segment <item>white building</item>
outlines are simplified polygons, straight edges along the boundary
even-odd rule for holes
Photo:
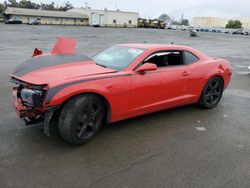
[[[221,28],[225,28],[226,26],[226,25],[230,19],[225,19],[214,17],[194,17],[193,20],[193,25],[197,27],[213,28],[216,27]],[[242,23],[242,27],[246,29],[250,29],[250,18],[235,18],[231,20],[240,20]]]
[[[97,25],[107,27],[137,27],[137,22],[139,15],[137,12],[127,12],[118,10],[116,11],[108,10],[106,9],[102,10],[98,10],[87,8],[74,8],[67,11],[68,12],[77,13],[81,13],[89,16],[89,25]]]

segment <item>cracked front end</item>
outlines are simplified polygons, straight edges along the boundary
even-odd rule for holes
[[[12,77],[10,81],[14,83],[18,86],[13,87],[12,97],[13,101],[13,103],[17,116],[24,119],[28,122],[35,121],[42,118],[45,112],[44,103],[45,98],[47,89],[47,85],[41,85],[39,86],[26,83],[18,80]]]

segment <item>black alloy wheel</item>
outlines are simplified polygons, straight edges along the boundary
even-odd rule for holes
[[[209,80],[204,88],[199,101],[199,105],[202,107],[209,109],[214,108],[219,102],[222,96],[223,92],[223,82],[221,78],[217,77],[216,77]]]
[[[78,123],[76,127],[75,126],[75,131],[78,138],[83,139],[88,139],[88,138],[93,136],[98,128],[96,124],[96,120],[97,118],[100,114],[102,112],[101,109],[100,105],[96,104],[95,101],[90,101],[92,100],[88,101],[87,102],[83,107],[81,115],[80,113],[78,119]]]
[[[73,144],[80,145],[85,143],[93,139],[96,135],[100,129],[103,124],[105,115],[105,110],[103,102],[98,96],[91,94],[85,94],[78,96],[74,97],[67,102],[64,106],[62,110],[59,118],[59,122],[58,126],[60,134],[63,139]]]

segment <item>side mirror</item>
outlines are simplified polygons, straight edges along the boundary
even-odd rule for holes
[[[151,63],[146,63],[144,64],[137,69],[136,72],[139,73],[144,73],[144,72],[157,70],[157,66],[155,64]]]

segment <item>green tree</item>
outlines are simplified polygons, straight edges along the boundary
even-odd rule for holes
[[[169,22],[171,18],[169,18],[171,17],[166,14],[161,14],[158,19],[162,20],[166,22]]]
[[[30,1],[25,0],[21,0],[19,3],[18,7],[23,8],[35,9],[39,9],[40,7],[40,5],[32,2]]]
[[[70,2],[70,1],[65,2],[63,6],[57,7],[55,7],[55,3],[53,2],[52,2],[49,4],[44,3],[38,4],[29,0],[20,0],[19,2],[16,0],[7,0],[2,4],[0,4],[0,13],[2,12],[8,7],[25,8],[34,9],[51,10],[66,11],[72,8],[73,8],[73,6]]]
[[[44,10],[56,10],[55,5],[55,3],[53,2],[49,3],[51,4],[46,4],[42,3],[41,5],[41,9]]]
[[[64,6],[60,6],[58,10],[65,11],[66,11],[73,8],[73,5],[68,1],[64,3]]]
[[[8,0],[8,2],[5,1],[4,3],[8,6],[11,7],[18,7],[19,4],[18,3],[16,0]]]
[[[237,29],[242,28],[242,23],[238,20],[229,20],[229,21],[226,26],[226,28],[230,28]]]
[[[189,24],[189,20],[188,19],[184,19],[181,21],[181,25],[183,25],[188,26]]]
[[[5,8],[3,4],[0,3],[0,14],[4,12]]]

